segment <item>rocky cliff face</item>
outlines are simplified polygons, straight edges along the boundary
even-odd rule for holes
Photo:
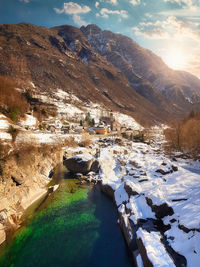
[[[0,160],[1,171],[0,176],[1,181],[0,186],[0,244],[4,241],[9,233],[18,227],[21,221],[21,217],[25,209],[41,196],[46,193],[48,189],[46,185],[50,182],[49,173],[57,164],[62,162],[62,158],[63,154],[60,148],[52,147],[34,148],[19,151],[11,155],[4,160]]]

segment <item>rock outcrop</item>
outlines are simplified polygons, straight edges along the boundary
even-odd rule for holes
[[[2,171],[0,177],[1,182],[0,185],[0,245],[6,238],[6,236],[10,234],[13,230],[18,228],[21,222],[21,217],[23,214],[25,209],[29,206],[36,200],[46,193],[47,193],[48,189],[47,185],[50,181],[49,177],[49,173],[58,163],[62,162],[63,153],[61,149],[56,147],[46,146],[47,147],[34,148],[30,147],[31,150],[18,151],[7,157],[6,160],[1,160],[0,163]]]
[[[159,219],[165,218],[164,217],[169,215],[173,215],[174,213],[173,209],[166,203],[160,204],[162,205],[157,205],[153,204],[152,200],[150,198],[146,197],[147,204],[151,207],[152,211],[155,212],[156,217]]]

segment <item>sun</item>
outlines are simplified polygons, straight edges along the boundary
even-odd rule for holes
[[[166,52],[166,53],[163,57],[164,62],[171,68],[174,69],[183,69],[185,65],[186,61],[185,57],[183,53],[180,49],[170,49],[170,50]]]

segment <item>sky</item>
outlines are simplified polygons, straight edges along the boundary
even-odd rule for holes
[[[90,0],[76,0],[72,1],[56,0],[0,0],[0,24],[8,24],[26,22],[49,27],[66,24],[78,27],[89,24],[95,24],[104,30],[109,30],[129,36],[141,46],[151,50],[163,59],[166,64],[174,69],[186,70],[200,78],[200,50],[198,46],[200,39],[200,0],[100,0],[96,1]]]

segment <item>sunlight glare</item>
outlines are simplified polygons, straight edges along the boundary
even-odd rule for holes
[[[184,55],[181,50],[177,49],[170,49],[168,52],[167,51],[165,56],[163,56],[164,63],[165,62],[170,68],[175,69],[180,69],[180,70],[184,68],[186,61],[185,63],[185,59]]]

